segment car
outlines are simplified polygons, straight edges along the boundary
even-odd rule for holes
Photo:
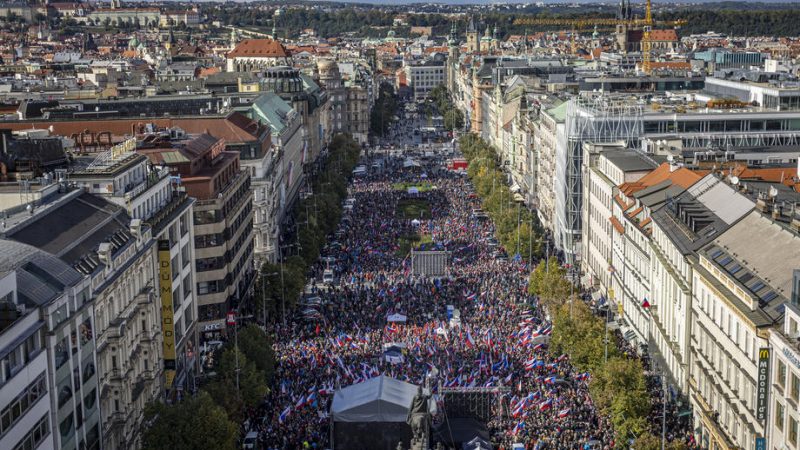
[[[257,448],[258,444],[258,432],[254,431],[249,431],[243,441],[242,449],[253,449]]]
[[[334,282],[334,278],[333,271],[329,269],[325,269],[327,270],[324,270],[322,279],[323,283],[332,283]]]

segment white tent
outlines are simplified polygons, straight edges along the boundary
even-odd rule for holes
[[[419,189],[416,187],[412,186],[407,189],[407,193],[410,194],[415,195],[419,194]]]
[[[399,313],[394,313],[396,314],[392,314],[387,317],[387,322],[391,323],[395,323],[397,322],[401,323],[405,323],[407,319],[407,316]]]
[[[331,409],[334,422],[406,422],[408,410],[417,392],[417,386],[382,375],[337,391],[334,396]]]

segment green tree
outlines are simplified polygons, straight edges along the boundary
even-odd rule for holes
[[[238,340],[240,349],[250,362],[251,360],[258,370],[264,373],[266,381],[270,381],[274,375],[275,363],[275,355],[272,346],[272,341],[262,328],[254,324],[250,324],[239,330]]]
[[[224,407],[231,418],[235,420],[242,419],[242,407],[247,408],[255,407],[261,402],[268,391],[265,374],[257,368],[255,363],[247,358],[245,354],[234,346],[231,341],[226,346],[216,365],[216,379],[208,386],[208,391],[217,403]],[[239,389],[237,393],[237,352],[238,354],[238,381]]]
[[[631,447],[636,450],[661,450],[661,438],[654,435],[646,431],[637,437]],[[670,441],[666,443],[665,449],[670,450],[687,450],[688,448],[684,443],[677,441]]]
[[[205,448],[232,450],[236,448],[238,428],[236,424],[228,419],[223,409],[215,403],[207,393],[201,391],[196,397],[184,399],[181,403],[173,405],[166,405],[159,402],[149,404],[145,410],[146,423],[150,423],[149,427],[145,428],[143,434],[143,449],[148,450],[191,450]]]
[[[548,305],[556,303],[562,304],[569,301],[569,297],[571,288],[571,283],[566,279],[567,274],[566,269],[560,266],[559,262],[555,257],[551,257],[548,262],[541,261],[530,275],[528,289],[530,294],[538,296],[542,302]]]

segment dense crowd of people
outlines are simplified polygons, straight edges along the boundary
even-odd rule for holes
[[[553,356],[546,349],[551,326],[527,291],[527,268],[523,262],[494,259],[487,241],[494,231],[492,221],[475,218],[471,210],[479,206],[467,178],[431,167],[402,168],[402,158],[387,158],[379,171],[354,182],[350,192],[356,203],[325,255],[336,259],[317,267],[316,273],[328,268],[336,269],[336,282],[314,288],[314,298],[301,303],[300,312],[286,326],[274,324],[277,365],[272,391],[260,409],[252,411],[247,426],[259,432],[261,449],[324,448],[329,446],[329,409],[335,391],[382,374],[414,384],[431,386],[434,400],[439,403],[439,413],[433,420],[439,423],[449,411],[438,391],[442,388],[472,387],[493,388],[502,400],[487,425],[495,448],[510,448],[515,441],[537,449],[610,448],[614,442],[610,425],[596,412],[588,392],[589,375],[576,372],[567,355]],[[435,247],[452,252],[448,276],[436,279],[413,275],[408,255],[399,254],[401,236],[430,235]],[[431,213],[414,219],[404,214],[400,204],[410,198],[424,203]],[[413,194],[397,187],[399,182],[429,182],[434,188]],[[403,349],[400,358],[386,358],[384,352],[387,346]],[[448,320],[447,305],[459,312],[460,322]],[[403,317],[402,321],[388,322],[388,316]]]

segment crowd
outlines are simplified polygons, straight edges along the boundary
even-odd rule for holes
[[[335,390],[382,374],[419,385],[430,384],[441,411],[448,411],[437,391],[442,387],[495,387],[503,401],[488,425],[494,447],[510,449],[513,442],[525,443],[528,448],[547,449],[611,448],[614,443],[610,425],[596,413],[588,392],[589,375],[576,372],[566,355],[550,355],[547,346],[551,325],[527,291],[527,269],[523,262],[494,259],[485,240],[494,232],[492,221],[473,219],[471,209],[479,207],[466,178],[424,166],[404,171],[397,159],[391,159],[382,172],[356,181],[350,188],[355,205],[326,255],[335,258],[336,283],[314,290],[319,298],[285,325],[274,324],[277,365],[272,390],[262,406],[250,412],[248,428],[258,431],[262,449],[324,448],[329,445],[329,409]],[[399,254],[399,238],[411,234],[429,234],[437,247],[453,252],[448,278],[432,279],[412,275],[408,255]],[[430,210],[430,218],[412,220],[399,212],[398,203],[410,196],[425,202]],[[396,183],[420,181],[423,177],[436,188],[416,195],[396,188]],[[386,343],[404,348],[402,360],[383,358]],[[447,321],[447,304],[460,311],[460,324]],[[389,323],[386,317],[396,314],[405,315],[405,322]],[[316,267],[317,273],[331,265]]]

